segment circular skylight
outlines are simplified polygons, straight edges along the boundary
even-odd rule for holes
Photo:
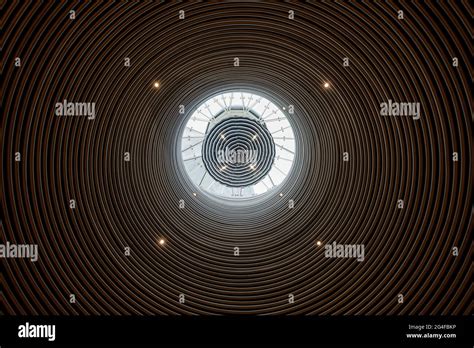
[[[190,116],[182,135],[181,146],[182,161],[187,174],[196,187],[210,195],[234,200],[254,197],[272,191],[282,183],[291,169],[295,153],[295,142],[293,130],[283,111],[273,103],[264,97],[250,93],[236,91],[218,95],[209,99],[197,108]]]

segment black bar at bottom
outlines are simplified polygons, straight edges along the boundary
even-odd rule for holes
[[[390,344],[397,345],[404,344],[416,346],[423,345],[465,345],[471,347],[473,342],[473,316],[387,317],[333,317],[314,316],[310,317],[294,317],[247,316],[227,317],[212,316],[208,317],[167,317],[163,316],[149,317],[136,317],[132,316],[118,317],[80,317],[0,316],[0,346],[4,348],[14,345],[32,344],[36,346],[64,344],[111,344],[118,345],[157,344],[161,345],[170,344],[217,344],[221,345],[254,343],[255,344],[284,344],[292,346],[299,344],[319,345],[324,344]],[[55,338],[52,342],[45,338],[19,337],[20,325],[55,325]]]

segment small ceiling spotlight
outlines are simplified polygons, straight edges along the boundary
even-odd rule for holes
[[[221,134],[221,139],[225,139],[225,135],[223,134]]]
[[[283,197],[283,193],[280,193],[279,196],[282,197]]]
[[[160,245],[164,245],[165,244],[165,240],[164,239],[160,239],[159,242]]]
[[[154,87],[155,88],[159,88],[160,86],[160,84],[157,80],[156,83],[155,81],[153,85]]]
[[[193,196],[197,196],[196,192],[193,192]]]
[[[330,86],[331,85],[327,82],[324,83],[324,88],[328,89]]]
[[[257,134],[255,134],[252,138],[252,140],[256,140],[257,138]]]
[[[322,242],[321,241],[317,241],[316,245],[317,243],[317,246],[321,246],[322,244]]]
[[[253,170],[255,170],[255,166],[256,165],[252,164],[248,166],[250,167],[249,168]]]

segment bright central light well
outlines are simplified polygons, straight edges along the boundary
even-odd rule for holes
[[[190,116],[182,135],[181,146],[182,161],[187,174],[195,186],[209,195],[231,200],[246,199],[271,192],[284,181],[291,169],[295,153],[295,142],[293,130],[285,115],[280,108],[266,98],[248,92],[234,91],[215,96],[200,105]]]

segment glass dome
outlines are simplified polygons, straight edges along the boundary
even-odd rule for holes
[[[272,102],[261,96],[249,92],[235,91],[216,95],[205,102],[192,112],[183,131],[181,142],[181,156],[185,171],[195,186],[209,195],[234,200],[250,198],[275,190],[284,180],[291,170],[295,154],[295,142],[293,130],[284,112]]]

